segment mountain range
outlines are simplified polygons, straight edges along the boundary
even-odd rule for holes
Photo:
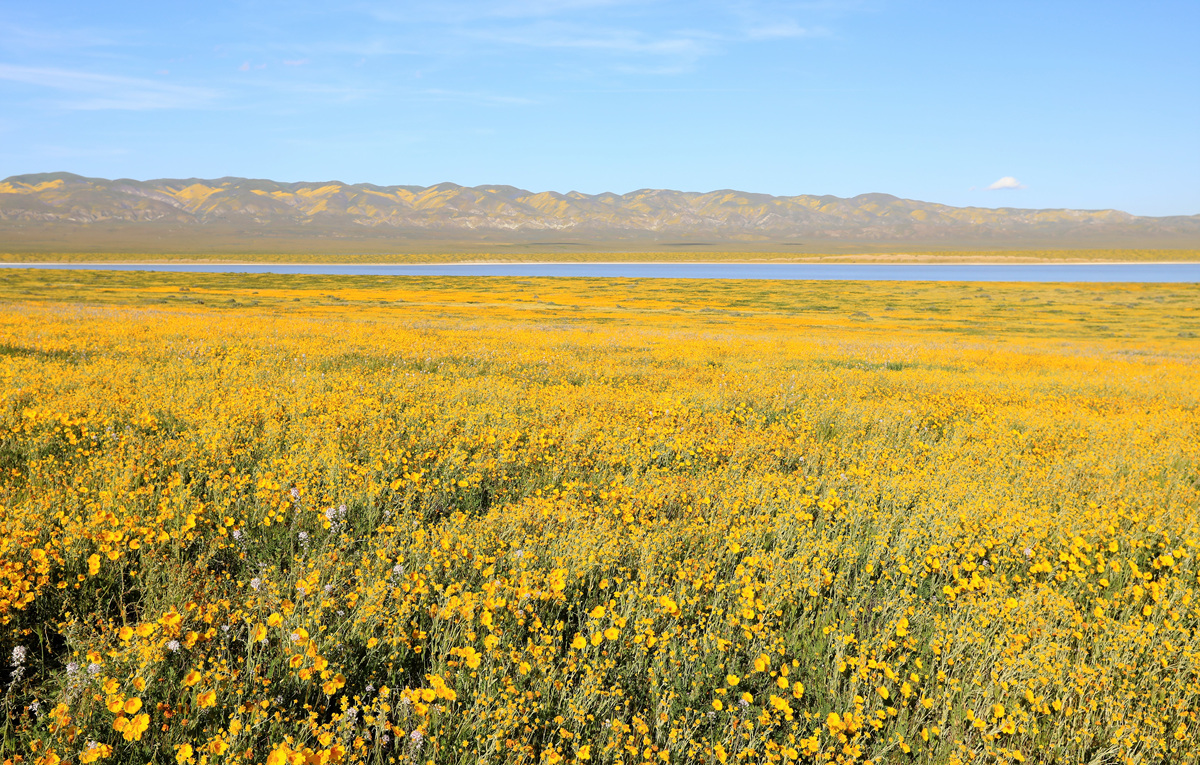
[[[17,175],[0,182],[0,251],[83,245],[107,246],[122,239],[163,250],[214,245],[267,248],[293,246],[297,242],[341,241],[343,246],[459,246],[638,247],[671,246],[824,249],[858,245],[963,246],[1196,246],[1200,241],[1200,216],[1142,217],[1115,210],[1092,210],[955,207],[875,193],[846,198],[808,195],[780,196],[723,190],[701,193],[648,188],[624,194],[533,192],[509,186],[383,186],[337,182],[289,183],[241,178],[137,180],[88,178],[68,173]]]

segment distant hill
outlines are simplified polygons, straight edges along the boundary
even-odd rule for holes
[[[848,246],[1004,247],[1009,246],[1200,246],[1200,216],[1141,217],[1115,210],[960,208],[873,193],[845,199],[833,196],[774,196],[726,190],[703,193],[645,189],[625,194],[536,193],[509,186],[380,186],[337,182],[289,183],[239,178],[134,180],[86,178],[68,173],[17,175],[0,182],[0,251],[119,248],[177,251],[286,248],[300,242],[340,242],[340,248],[488,247],[499,246],[623,248],[686,247],[843,249]]]

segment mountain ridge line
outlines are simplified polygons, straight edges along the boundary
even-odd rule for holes
[[[874,192],[846,198],[829,195],[776,196],[728,189],[700,192],[645,188],[625,193],[535,192],[506,185],[463,186],[449,181],[430,186],[349,184],[338,181],[286,182],[228,176],[222,178],[102,179],[60,172],[16,175],[0,180],[0,237],[14,243],[67,232],[110,230],[112,236],[143,229],[206,236],[205,232],[250,240],[289,238],[378,239],[416,246],[416,240],[557,247],[596,247],[601,243],[679,247],[748,245],[792,248],[824,243],[967,243],[970,247],[1111,242],[1119,246],[1200,245],[1200,216],[1139,216],[1113,209],[957,207]]]

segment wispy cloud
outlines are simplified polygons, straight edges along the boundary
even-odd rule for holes
[[[1015,177],[1010,176],[1006,176],[999,179],[987,187],[988,190],[1010,190],[1027,188],[1024,184],[1020,183]]]
[[[414,4],[401,8],[389,5],[373,6],[367,12],[379,21],[408,23],[425,22],[452,24],[465,24],[503,19],[530,19],[545,18],[619,6],[634,6],[646,4],[645,0],[444,0],[438,3]]]
[[[393,96],[391,89],[378,84],[367,85],[360,82],[342,81],[323,81],[291,76],[291,72],[277,68],[250,77],[226,94],[222,102],[224,109],[240,111],[259,111],[276,115],[294,115],[304,108],[311,108],[317,105],[346,104],[365,101],[384,95]]]
[[[378,20],[427,30],[426,41],[441,40],[440,54],[471,57],[492,54],[507,47],[559,52],[564,55],[605,57],[604,70],[632,74],[670,75],[691,72],[700,60],[725,53],[735,46],[780,40],[825,37],[833,35],[825,26],[801,24],[797,16],[812,13],[793,4],[744,0],[716,13],[684,13],[660,0],[462,0],[422,7],[374,8],[369,12]],[[448,41],[475,41],[465,47]]]
[[[465,30],[459,33],[495,44],[542,49],[554,49],[584,54],[589,53],[604,54],[610,58],[608,65],[612,71],[628,74],[657,75],[677,75],[692,71],[701,59],[719,54],[734,45],[773,40],[822,37],[831,34],[821,27],[804,27],[792,21],[783,21],[730,31],[712,32],[701,29],[682,29],[656,34],[628,28],[598,28],[594,26],[556,21],[544,20],[517,27],[502,29]]]
[[[469,33],[474,36],[492,41],[536,48],[552,48],[640,55],[680,57],[693,57],[701,55],[707,51],[707,44],[695,36],[681,35],[668,35],[657,37],[626,29],[599,29],[555,22],[542,22],[519,29],[481,31]]]
[[[110,47],[122,44],[121,40],[110,32],[86,29],[40,29],[0,22],[0,40],[5,48],[10,50],[19,48],[31,51],[52,51],[75,52],[81,49]]]
[[[136,111],[166,109],[195,109],[208,105],[219,96],[213,89],[181,85],[145,79],[50,68],[29,67],[0,64],[0,80],[20,83],[72,95],[57,104],[62,108],[74,110],[129,110]]]
[[[424,51],[413,45],[403,45],[396,41],[382,37],[373,37],[368,39],[358,40],[330,40],[299,42],[292,40],[272,46],[311,55],[347,55],[359,57],[372,56],[423,55]]]
[[[458,101],[502,105],[531,105],[538,102],[527,98],[476,92],[470,92],[439,89],[425,89],[413,92],[413,96],[441,100]]]
[[[286,60],[282,62],[284,65],[293,67],[302,66],[309,63],[309,59],[305,58],[304,59]]]
[[[647,4],[634,0],[509,0],[501,2],[473,3],[481,7],[492,17],[513,18],[542,17],[594,9],[628,5]]]
[[[828,37],[831,33],[823,27],[808,27],[802,26],[793,20],[787,20],[750,27],[744,34],[744,38],[751,40],[786,39],[821,37]]]

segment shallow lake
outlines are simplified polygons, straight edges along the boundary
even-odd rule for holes
[[[1200,263],[1100,264],[1007,264],[1003,265],[901,264],[774,264],[748,263],[633,263],[519,263],[404,265],[369,264],[355,265],[331,264],[120,264],[94,263],[0,264],[0,268],[27,268],[182,272],[338,275],[576,277],[792,280],[946,281],[988,282],[1097,282],[1200,283]]]

